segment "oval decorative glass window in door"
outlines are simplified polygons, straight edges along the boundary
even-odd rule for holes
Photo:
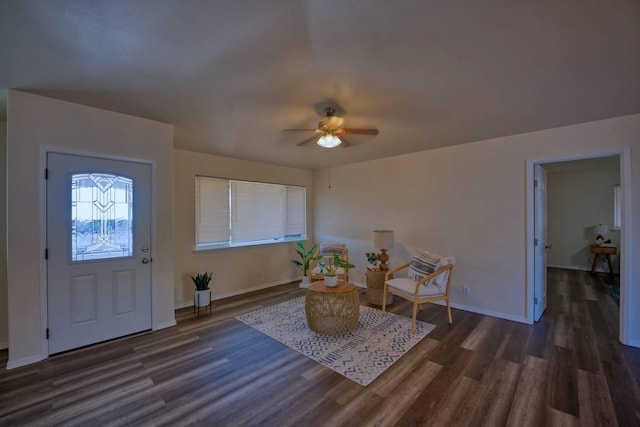
[[[84,173],[72,175],[71,186],[71,219],[72,261],[83,261],[113,258],[129,257],[133,255],[133,180],[127,177],[102,173]]]

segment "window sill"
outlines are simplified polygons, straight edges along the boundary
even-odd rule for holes
[[[307,235],[292,238],[274,239],[258,241],[247,242],[237,243],[232,243],[199,245],[192,248],[192,252],[203,252],[219,250],[224,249],[244,247],[267,245],[274,244],[283,243],[298,242],[307,240]]]

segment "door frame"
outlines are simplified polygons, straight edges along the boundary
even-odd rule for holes
[[[546,310],[548,301],[547,284],[547,274],[546,270],[548,257],[547,254],[548,245],[547,234],[547,206],[547,172],[542,163],[537,163],[533,165],[534,191],[534,287],[534,296],[533,321],[539,321]],[[544,199],[544,209],[540,209],[539,202]],[[544,187],[544,194],[541,198],[540,189]],[[539,265],[542,265],[542,271],[538,271]],[[538,245],[535,245],[536,236],[538,239]],[[543,298],[538,291],[540,286]],[[538,304],[534,304],[537,296]],[[543,221],[539,220],[538,216],[542,217]],[[542,258],[542,263],[539,263],[540,258]],[[544,185],[540,185],[542,180]]]
[[[631,202],[631,155],[630,148],[604,152],[595,152],[579,155],[557,156],[545,158],[527,159],[526,164],[526,299],[526,317],[529,324],[533,323],[534,313],[535,281],[534,282],[535,262],[534,233],[534,211],[535,207],[534,188],[534,165],[556,162],[582,160],[602,157],[619,156],[620,162],[620,180],[622,200],[622,227],[620,235],[620,286],[619,341],[626,345],[633,345],[630,341],[628,336],[631,308],[628,296],[629,290],[630,264],[626,261],[631,249]]]
[[[41,255],[39,265],[40,283],[41,349],[41,353],[46,358],[50,355],[46,331],[48,327],[47,268],[47,262],[43,256],[47,247],[47,205],[46,201],[47,191],[47,183],[45,177],[45,170],[47,166],[47,154],[52,153],[91,157],[109,160],[132,162],[147,164],[151,166],[151,193],[150,222],[151,232],[150,236],[152,257],[155,250],[156,234],[156,164],[153,160],[121,156],[108,155],[91,151],[78,150],[52,146],[40,146],[39,159],[39,192],[38,196],[39,204],[39,246]],[[150,279],[151,283],[151,329],[156,330],[157,306],[157,299],[155,283],[156,271],[155,263],[151,263]]]

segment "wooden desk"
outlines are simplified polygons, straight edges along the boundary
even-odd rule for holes
[[[591,269],[591,273],[594,275],[597,264],[598,258],[602,257],[606,258],[608,264],[609,272],[612,276],[614,273],[611,260],[611,255],[617,255],[617,248],[614,246],[603,246],[591,244],[590,247],[590,251],[594,256],[594,257]]]

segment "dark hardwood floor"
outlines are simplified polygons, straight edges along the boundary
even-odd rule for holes
[[[526,426],[640,426],[640,350],[618,343],[618,307],[606,291],[606,276],[566,270],[549,269],[549,306],[540,322],[532,326],[453,309],[453,325],[448,324],[444,307],[426,303],[418,318],[437,325],[433,332],[366,388],[355,383],[235,320],[233,316],[305,294],[292,284],[216,302],[212,313],[195,317],[190,308],[177,311],[178,327],[123,339],[64,354],[33,365],[9,371],[0,371],[0,425],[57,425],[108,426],[123,425],[298,426],[449,425]],[[410,304],[396,300],[391,311],[410,317]],[[0,352],[0,364],[6,365],[7,351]]]

